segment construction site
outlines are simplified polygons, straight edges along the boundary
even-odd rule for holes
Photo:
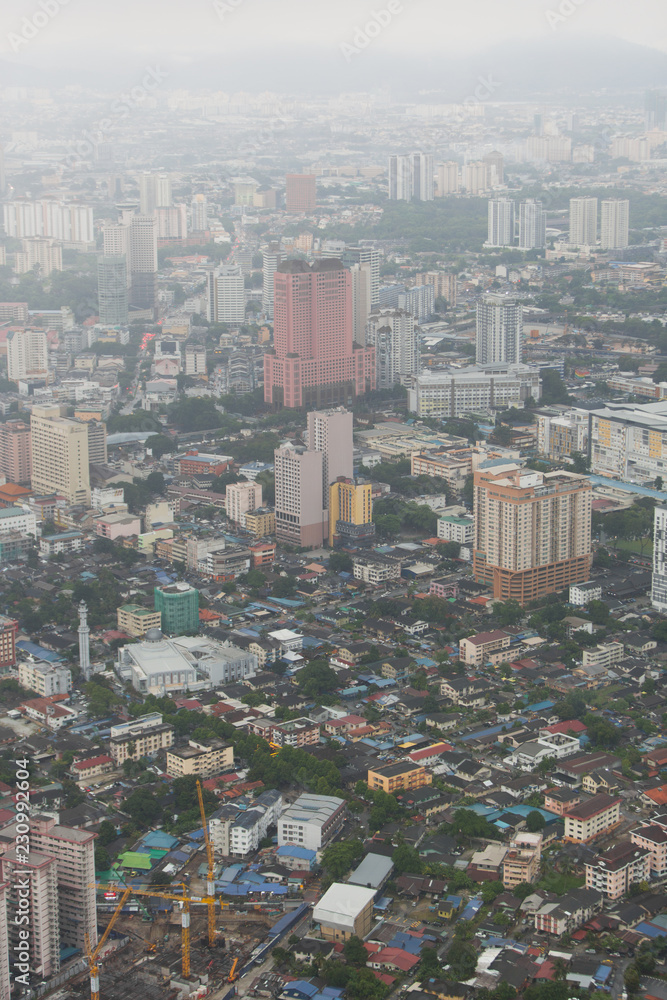
[[[184,881],[148,886],[134,879],[96,883],[98,939],[93,947],[87,936],[85,962],[55,995],[63,1000],[78,997],[94,1000],[126,1000],[139,996],[152,1000],[165,996],[197,998],[213,994],[217,1000],[237,992],[235,983],[254,967],[259,968],[270,956],[271,949],[309,913],[310,905],[296,900],[261,899],[247,902],[229,902],[216,892],[214,858],[203,803],[201,784],[197,780],[197,786],[206,860],[201,866],[196,855],[178,875]]]

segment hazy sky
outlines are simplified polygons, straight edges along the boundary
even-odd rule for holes
[[[92,56],[104,61],[104,50],[125,48],[128,54],[186,60],[196,53],[256,51],[270,46],[276,52],[298,45],[337,47],[353,40],[356,26],[366,24],[374,11],[385,9],[391,3],[401,8],[371,44],[386,52],[451,51],[460,54],[510,39],[608,35],[667,51],[667,13],[665,0],[510,0],[300,0],[6,0],[0,6],[0,57],[34,66],[42,60],[52,66],[77,48],[84,62]],[[62,2],[62,6],[26,45],[17,40],[24,29],[24,17],[44,21],[41,4],[52,10]]]

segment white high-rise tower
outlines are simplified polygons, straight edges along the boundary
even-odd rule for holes
[[[78,633],[79,643],[79,663],[81,671],[85,678],[88,679],[90,675],[90,648],[89,643],[90,629],[87,623],[87,615],[88,611],[87,606],[84,601],[81,601],[78,607],[79,621]]]

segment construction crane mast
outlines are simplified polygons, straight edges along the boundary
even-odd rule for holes
[[[126,888],[122,894],[121,898],[102,936],[99,940],[94,950],[91,951],[89,937],[87,931],[85,937],[85,948],[90,972],[91,1000],[99,1000],[99,967],[97,963],[98,958],[106,941],[132,890],[131,888]]]
[[[209,834],[208,824],[205,813],[202,788],[199,778],[197,778],[196,785],[207,856],[207,890],[208,920],[208,938],[209,946],[213,946],[215,942],[216,931],[215,924],[215,893],[214,870],[214,856]]]

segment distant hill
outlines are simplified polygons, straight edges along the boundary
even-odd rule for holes
[[[461,101],[473,94],[480,81],[494,81],[492,99],[500,101],[535,98],[641,91],[651,87],[667,87],[667,53],[614,38],[571,36],[564,25],[549,38],[504,43],[468,56],[452,56],[439,52],[401,57],[373,45],[346,60],[336,41],[330,46],[271,51],[220,51],[220,55],[180,53],[175,57],[163,51],[151,55],[100,49],[53,53],[58,68],[51,68],[43,51],[33,67],[30,49],[24,49],[18,62],[0,61],[0,85],[60,87],[69,85],[118,90],[134,86],[150,64],[160,65],[168,74],[166,89],[173,88],[287,92],[328,95],[357,90],[373,91],[388,87],[393,100],[422,100],[435,103]]]

